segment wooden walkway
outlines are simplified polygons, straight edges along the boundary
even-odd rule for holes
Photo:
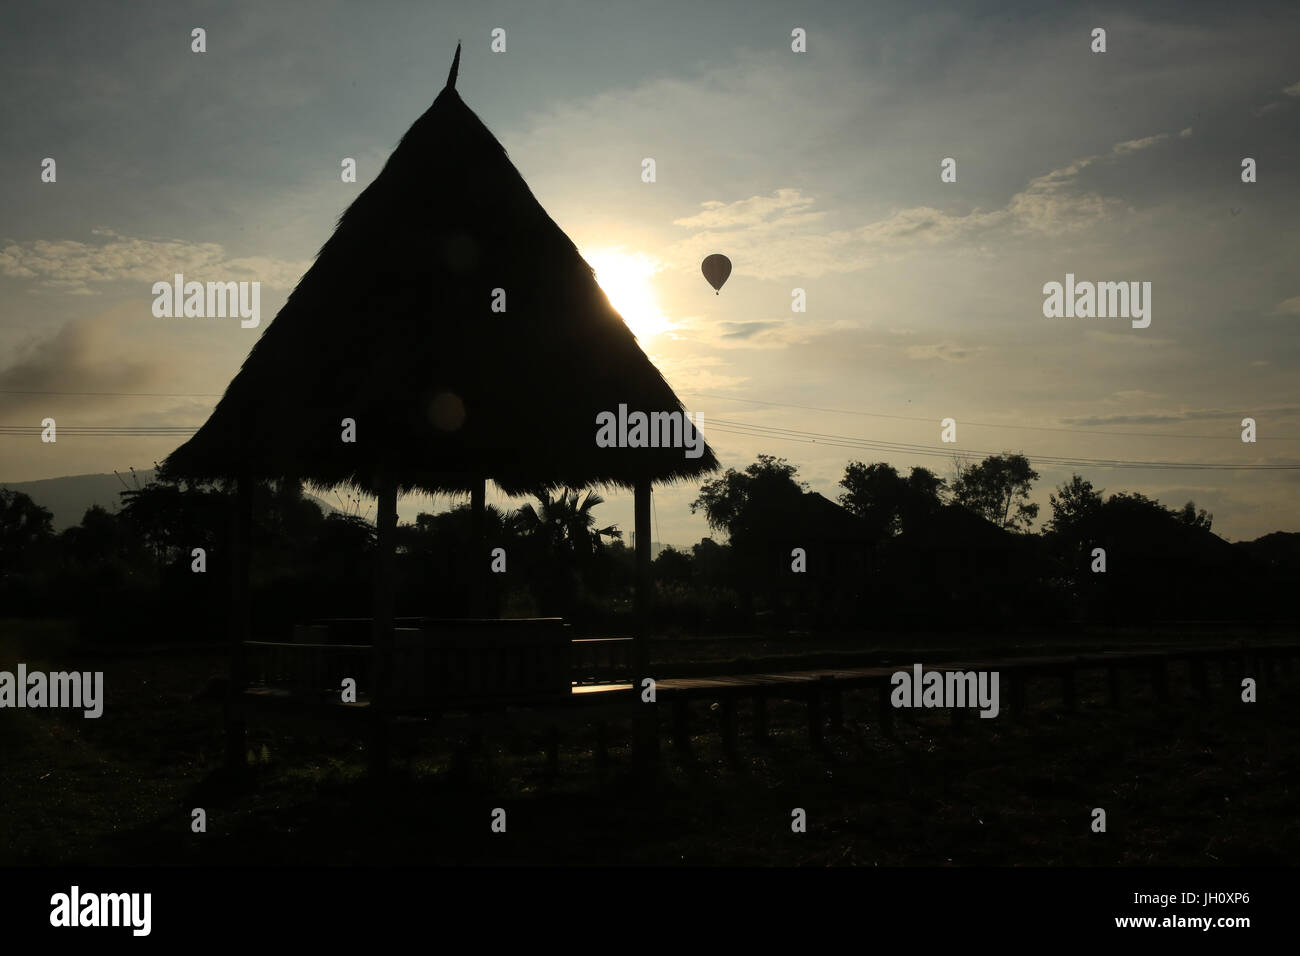
[[[569,699],[558,702],[554,698],[479,708],[458,706],[446,713],[408,714],[395,718],[396,723],[425,723],[432,717],[447,730],[466,727],[475,738],[486,730],[527,726],[546,730],[549,768],[557,766],[560,727],[594,723],[597,731],[596,759],[606,760],[609,723],[631,719],[639,746],[657,751],[660,731],[659,714],[664,705],[671,713],[671,735],[678,748],[690,747],[690,708],[703,700],[718,706],[717,726],[725,751],[732,752],[737,740],[736,704],[745,699],[753,702],[755,740],[764,741],[768,734],[767,703],[771,700],[798,700],[806,703],[810,744],[821,746],[825,725],[841,726],[843,693],[861,690],[875,691],[879,727],[890,734],[896,712],[890,701],[893,674],[912,670],[915,659],[893,664],[655,680],[655,702],[643,701],[643,689],[628,682],[574,684]],[[1208,699],[1210,666],[1217,668],[1221,686],[1239,691],[1241,678],[1251,677],[1262,685],[1281,669],[1290,670],[1300,650],[1300,642],[1222,646],[1186,646],[1062,655],[1007,657],[921,663],[925,672],[997,672],[999,676],[999,714],[1018,720],[1025,712],[1029,683],[1046,680],[1057,684],[1062,705],[1069,712],[1077,707],[1079,674],[1105,672],[1111,706],[1124,706],[1124,674],[1136,674],[1158,700],[1169,699],[1170,665],[1183,664],[1193,694]],[[301,694],[271,687],[249,687],[244,699],[261,711],[318,724],[322,721],[352,723],[370,709],[364,698],[353,704],[337,704],[337,694],[305,701]],[[952,708],[952,719],[956,724],[970,717],[972,708]]]

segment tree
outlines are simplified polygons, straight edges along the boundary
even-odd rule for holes
[[[952,486],[954,502],[982,516],[1000,527],[1010,530],[1027,530],[1038,513],[1040,506],[1027,500],[1033,483],[1040,477],[1026,457],[1020,454],[1003,453],[995,456],[990,456],[977,464],[957,462],[957,473]]]
[[[578,491],[563,490],[553,499],[543,493],[538,494],[538,506],[526,502],[517,513],[519,525],[523,532],[540,543],[556,557],[567,557],[584,564],[599,554],[603,547],[605,538],[621,539],[622,533],[615,525],[597,529],[593,508],[605,502],[599,494],[589,490],[583,498]]]
[[[839,497],[840,504],[866,522],[869,533],[874,539],[890,537],[898,531],[905,487],[905,482],[893,466],[886,463],[865,464],[859,461],[849,462],[839,485],[846,490]]]
[[[399,525],[396,530],[396,542],[399,552],[423,555],[439,554],[462,548],[473,539],[474,526],[473,509],[469,503],[461,503],[445,512],[434,514],[423,512],[418,514],[414,523],[409,525]],[[484,509],[483,533],[487,541],[496,546],[510,547],[519,538],[519,522],[517,513],[505,511],[487,502]]]
[[[1211,530],[1213,516],[1202,509],[1198,512],[1193,501],[1189,500],[1177,514],[1178,520],[1189,527],[1200,528],[1206,531]]]
[[[654,580],[667,584],[689,585],[693,577],[693,561],[692,554],[678,549],[672,546],[666,546],[652,562]]]
[[[747,610],[752,610],[756,595],[771,597],[779,587],[789,565],[789,551],[783,543],[800,530],[804,512],[803,501],[806,485],[797,479],[797,466],[769,455],[760,455],[742,473],[730,468],[720,477],[702,484],[698,498],[691,505],[692,514],[702,509],[711,528],[726,532],[731,548],[727,571]]]
[[[1105,489],[1095,490],[1090,482],[1075,473],[1069,482],[1059,486],[1055,494],[1048,496],[1053,517],[1044,527],[1045,532],[1073,533],[1080,529],[1096,516],[1102,505],[1102,493]]]
[[[908,503],[924,509],[937,509],[943,504],[942,496],[947,484],[945,480],[926,468],[915,466],[911,470],[907,479]]]
[[[806,489],[806,484],[796,479],[797,467],[773,456],[760,454],[757,460],[742,472],[729,468],[721,477],[703,483],[698,498],[690,504],[692,514],[702,509],[711,528],[726,532],[734,544],[761,525],[763,513],[787,511],[793,503],[798,501]]]
[[[865,522],[872,536],[877,539],[889,537],[915,524],[918,520],[942,505],[941,493],[946,482],[926,468],[914,467],[906,479],[887,463],[865,464],[861,462],[850,462],[839,485],[847,490],[838,497],[842,505]]]
[[[692,562],[696,578],[703,584],[713,586],[723,585],[730,580],[731,560],[731,546],[717,544],[710,538],[706,537],[692,547]]]
[[[25,570],[53,536],[51,512],[35,503],[29,496],[21,492],[2,489],[0,493],[0,574]]]
[[[535,596],[544,613],[570,614],[575,605],[579,589],[579,571],[598,576],[599,558],[605,550],[604,538],[621,539],[622,533],[615,525],[597,529],[593,509],[605,501],[598,493],[588,491],[584,496],[566,489],[553,498],[545,492],[537,492],[537,504],[527,503],[516,512],[517,527],[525,537],[536,565],[533,582]]]
[[[66,557],[87,567],[121,563],[131,563],[145,555],[141,554],[144,543],[134,529],[115,514],[98,505],[92,505],[84,514],[80,525],[67,528],[59,536],[60,549]]]

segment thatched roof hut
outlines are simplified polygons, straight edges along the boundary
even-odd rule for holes
[[[681,448],[601,448],[595,442],[598,412],[628,410],[684,413],[684,408],[610,303],[572,241],[542,208],[498,141],[455,92],[459,47],[446,86],[403,138],[378,176],[352,204],[276,318],[268,325],[204,426],[164,462],[167,473],[188,479],[289,478],[323,489],[344,483],[373,493],[392,480],[400,491],[451,492],[481,488],[486,477],[510,494],[593,485],[632,487],[638,480],[671,481],[709,473],[718,466],[712,449],[688,459]],[[344,418],[356,421],[356,442],[341,441]],[[505,312],[492,310],[497,289],[504,291]]]
[[[377,495],[372,757],[379,768],[385,763],[386,718],[393,671],[393,547],[398,493],[470,491],[478,544],[465,559],[488,573],[482,535],[487,479],[511,494],[600,485],[635,489],[639,637],[644,638],[650,579],[650,496],[652,483],[695,477],[717,469],[716,457],[709,447],[604,447],[597,443],[599,416],[620,412],[687,414],[609,301],[573,243],[542,208],[496,139],[456,93],[459,46],[445,88],[400,141],[383,170],[349,207],[315,261],[251,351],[205,425],[163,463],[164,472],[179,479],[230,481],[236,488],[232,544],[231,674],[227,720],[227,761],[241,763],[245,738],[237,695],[242,685],[244,644],[250,627],[248,527],[252,519],[251,482],[263,479],[299,480],[319,489],[346,484]],[[344,419],[355,422],[355,441],[344,441]],[[637,651],[644,674],[645,640],[637,640]]]

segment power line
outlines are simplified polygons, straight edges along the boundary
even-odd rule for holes
[[[869,439],[769,426],[713,418],[706,427],[713,431],[750,437],[909,455],[976,460],[1001,453],[962,448],[942,449],[930,445]],[[1026,454],[1030,460],[1042,464],[1161,470],[1195,470],[1284,471],[1300,470],[1300,465],[1257,465],[1187,462],[1169,462]],[[75,437],[180,437],[194,434],[198,429],[193,426],[59,426],[59,432]],[[0,436],[30,437],[43,434],[42,426],[0,425]]]
[[[1103,435],[1123,437],[1144,437],[1213,440],[1237,440],[1233,435],[1203,435],[1112,431],[1090,429],[1085,426],[1067,427],[985,423],[961,419],[961,425],[993,428],[1061,432],[1078,435]],[[686,390],[682,390],[681,394],[731,401],[735,401],[761,405],[885,419],[931,423],[936,422],[935,418],[897,415],[757,400]],[[1256,439],[1260,441],[1300,441],[1300,437],[1284,436],[1268,436]]]
[[[198,429],[189,429],[175,430],[163,428],[155,429],[110,429],[78,428],[67,426],[58,426],[56,436],[121,438],[136,437],[164,437],[181,438],[193,435]],[[27,427],[0,426],[0,436],[23,437],[33,437],[42,435],[45,430],[39,426]]]
[[[32,390],[0,389],[0,394],[44,395],[59,396],[140,397],[220,397],[222,393],[154,393],[120,392],[60,391]]]
[[[198,429],[192,426],[82,426],[58,425],[56,434],[61,434],[88,437],[124,437],[157,435],[182,436],[194,434]],[[43,434],[45,427],[38,425],[30,426],[0,425],[0,435],[30,436]]]
[[[1055,432],[1079,435],[1101,435],[1119,437],[1138,437],[1230,441],[1238,440],[1231,435],[1205,435],[1178,433],[1124,432],[1090,428],[1086,426],[1063,427],[1059,426],[1040,426],[972,421],[962,419],[963,426]],[[933,417],[909,416],[760,400],[686,390],[682,390],[680,394],[773,407],[787,408],[904,421],[933,423]],[[89,391],[63,391],[0,389],[0,394],[66,396],[119,397],[221,397],[222,393],[160,393]],[[1300,441],[1300,436],[1270,436],[1259,436],[1256,441]]]
[[[780,440],[837,447],[912,455],[970,460],[981,459],[1001,453],[969,449],[939,449],[932,446],[858,438],[714,419],[705,423],[706,430],[772,440]],[[1300,470],[1300,465],[1240,465],[1213,463],[1143,461],[1122,459],[1103,459],[1025,454],[1032,462],[1065,466],[1085,466],[1166,470],[1210,470],[1283,471]]]

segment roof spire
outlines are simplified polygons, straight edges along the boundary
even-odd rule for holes
[[[461,44],[458,42],[454,58],[448,77],[446,88],[454,90],[459,66],[461,49]]]

